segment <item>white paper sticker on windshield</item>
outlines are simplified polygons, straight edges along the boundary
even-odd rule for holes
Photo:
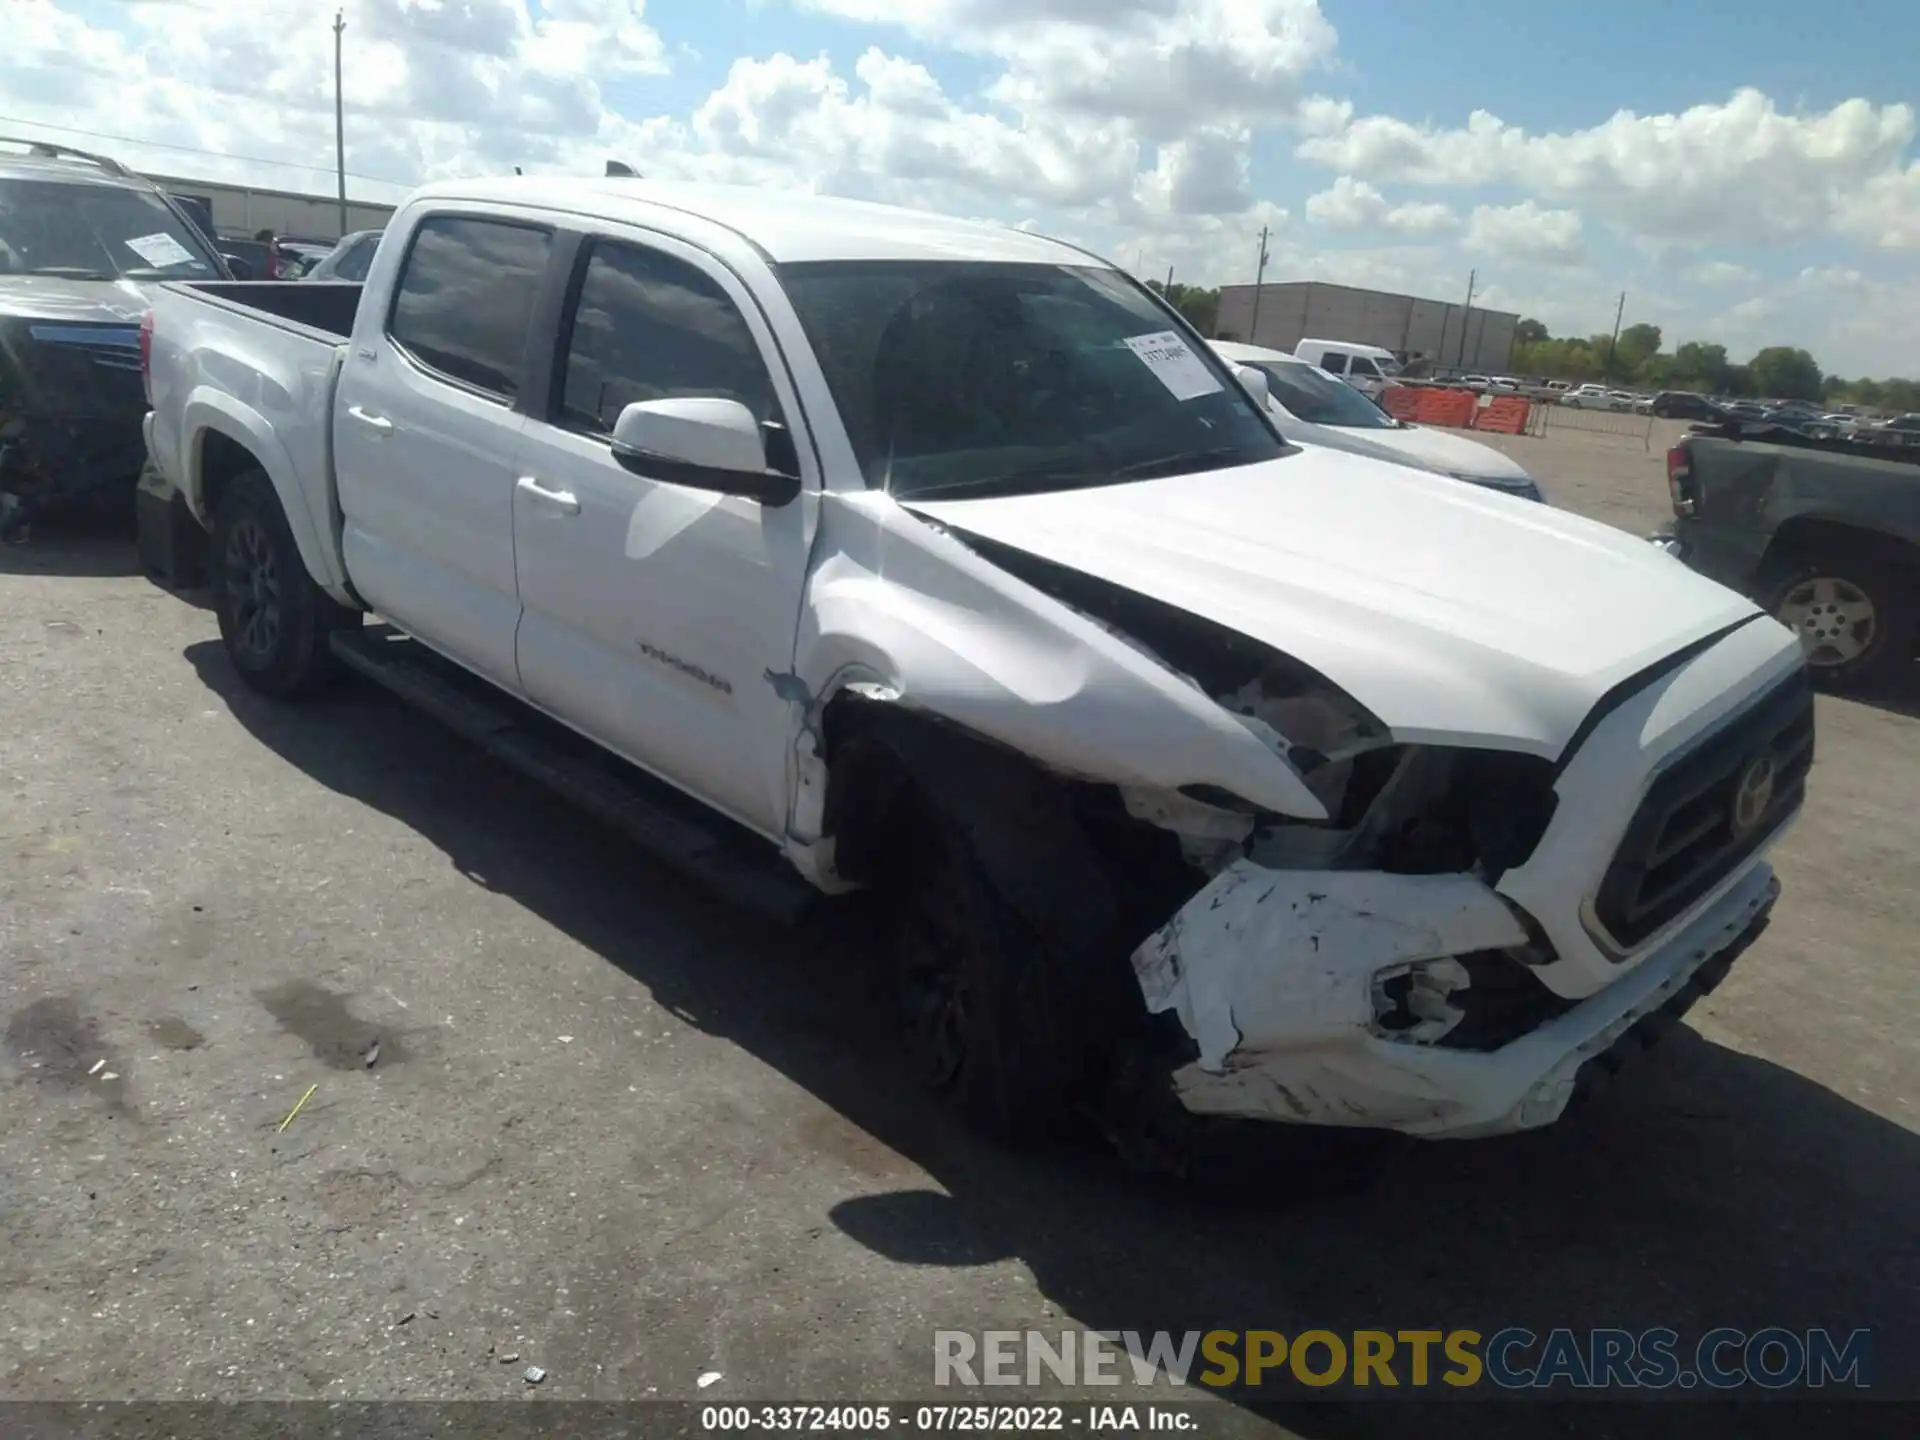
[[[171,236],[163,232],[127,239],[126,246],[153,268],[163,268],[193,261],[196,256]]]
[[[1178,400],[1185,401],[1221,391],[1223,387],[1177,332],[1166,331],[1127,338],[1124,342],[1143,362]]]

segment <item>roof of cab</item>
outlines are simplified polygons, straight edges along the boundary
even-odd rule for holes
[[[418,198],[520,204],[605,220],[645,223],[652,207],[667,207],[726,226],[781,263],[838,260],[946,260],[1078,265],[1102,263],[1070,245],[996,223],[957,219],[899,207],[808,194],[771,191],[756,188],[653,181],[634,178],[502,177],[432,183],[415,192]]]

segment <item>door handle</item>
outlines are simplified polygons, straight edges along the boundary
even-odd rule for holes
[[[355,421],[378,434],[383,435],[390,433],[393,429],[393,423],[384,417],[372,414],[357,405],[348,407],[347,413]]]
[[[560,514],[570,516],[578,515],[582,509],[576,496],[569,492],[551,489],[541,484],[537,478],[523,475],[517,482],[516,489],[534,502]]]

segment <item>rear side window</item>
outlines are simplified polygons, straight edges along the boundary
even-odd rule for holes
[[[1343,352],[1328,351],[1324,353],[1319,363],[1321,368],[1331,373],[1342,374],[1346,372],[1349,357]]]
[[[563,424],[595,434],[610,434],[620,411],[633,402],[666,398],[701,397],[738,399],[762,422],[777,418],[771,378],[744,318],[717,283],[697,268],[670,256],[626,244],[602,241],[595,245],[584,273],[570,331],[564,376]]]
[[[389,324],[390,338],[417,361],[453,380],[507,400],[517,397],[523,350],[552,241],[549,232],[508,222],[439,215],[426,220],[417,228],[397,289]]]
[[[343,280],[361,282],[366,279],[378,242],[378,236],[366,236],[355,242],[339,260],[335,270],[336,277]]]

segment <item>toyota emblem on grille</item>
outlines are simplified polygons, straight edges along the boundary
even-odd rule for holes
[[[1731,822],[1735,838],[1745,838],[1761,824],[1770,809],[1774,794],[1776,777],[1775,764],[1771,751],[1756,755],[1739,774],[1733,799]]]

